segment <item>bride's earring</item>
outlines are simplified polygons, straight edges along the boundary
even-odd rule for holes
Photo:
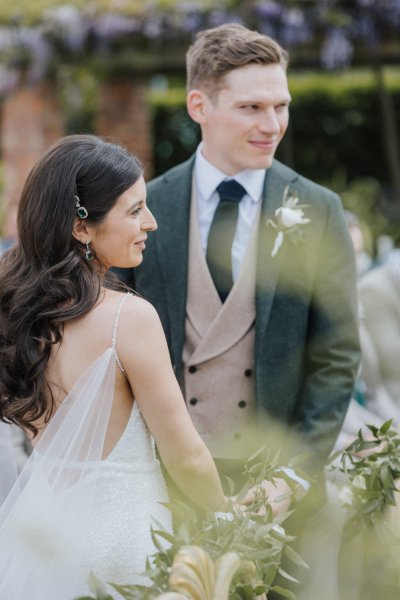
[[[90,241],[86,241],[85,243],[86,245],[86,249],[85,256],[88,262],[92,261],[94,259],[95,255],[94,251],[90,248]]]

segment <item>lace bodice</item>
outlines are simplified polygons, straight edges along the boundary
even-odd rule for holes
[[[141,471],[145,466],[152,466],[156,460],[157,463],[154,441],[144,421],[136,401],[133,406],[131,414],[127,424],[119,440],[111,452],[105,460],[108,463],[112,463],[129,464],[131,469],[136,468]]]

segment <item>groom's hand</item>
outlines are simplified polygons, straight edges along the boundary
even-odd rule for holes
[[[274,518],[275,517],[289,510],[292,500],[293,494],[291,489],[284,479],[280,478],[275,478],[273,482],[271,481],[265,480],[260,484],[264,491],[268,503],[271,507]],[[246,495],[240,502],[241,505],[248,505],[258,498],[260,493],[260,486],[256,486],[249,489]],[[266,510],[263,506],[258,512],[260,514],[264,514]]]

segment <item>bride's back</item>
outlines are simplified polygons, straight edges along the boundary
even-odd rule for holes
[[[62,403],[68,393],[100,355],[112,346],[113,329],[119,304],[123,298],[123,294],[110,290],[105,290],[95,307],[84,316],[65,323],[62,342],[53,348],[45,373],[46,379],[50,386],[52,392],[56,410]],[[104,456],[108,455],[120,437],[127,423],[131,412],[134,399],[128,380],[116,363],[114,396],[109,425],[105,441]],[[35,445],[46,427],[43,419],[36,423],[40,431],[32,443]],[[116,342],[116,351],[118,342],[118,336]]]

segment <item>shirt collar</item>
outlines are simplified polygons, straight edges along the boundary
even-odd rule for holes
[[[232,177],[227,175],[212,164],[205,158],[202,152],[203,145],[201,142],[197,149],[195,158],[194,175],[197,188],[201,196],[207,201],[209,200],[219,184],[226,179],[234,179],[243,186],[253,202],[257,202],[261,199],[264,186],[265,174],[265,169],[245,169],[239,172]]]

